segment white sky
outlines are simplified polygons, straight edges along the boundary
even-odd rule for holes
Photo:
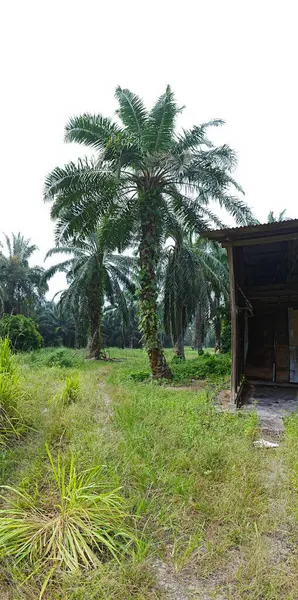
[[[1,75],[1,221],[0,232],[21,232],[40,247],[34,262],[41,263],[48,248],[53,245],[53,224],[49,218],[49,206],[43,204],[42,193],[44,177],[51,169],[85,153],[83,147],[63,144],[64,125],[70,116],[86,111],[114,114],[114,91],[117,84],[129,88],[143,97],[149,106],[170,83],[180,104],[186,106],[180,123],[186,127],[216,117],[225,119],[226,125],[217,136],[217,141],[229,143],[238,153],[240,162],[235,177],[244,187],[247,201],[261,221],[266,221],[269,210],[280,211],[286,207],[289,218],[297,216],[298,193],[295,183],[297,178],[298,100],[297,73],[297,18],[298,6],[295,1],[253,0],[185,0],[181,2],[170,0],[152,0],[146,3],[136,0],[101,1],[97,0],[21,0],[3,1],[1,5],[1,33],[0,37]],[[58,277],[51,285],[51,293],[60,289],[64,279]]]

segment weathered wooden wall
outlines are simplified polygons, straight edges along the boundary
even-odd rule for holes
[[[246,377],[281,383],[293,381],[298,381],[298,311],[292,309],[298,308],[298,239],[263,244],[245,245],[234,248],[235,260],[235,277],[237,313],[237,373],[240,377],[244,373]],[[292,330],[297,331],[297,339],[289,340],[289,314],[292,320],[297,317],[297,328],[293,326]],[[245,333],[245,319],[248,324],[248,337]],[[245,357],[246,336],[248,339],[247,357]],[[253,308],[253,317],[249,308],[249,303]]]

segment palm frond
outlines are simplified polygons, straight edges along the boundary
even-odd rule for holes
[[[179,110],[175,101],[174,95],[169,85],[167,86],[166,91],[158,100],[150,112],[149,115],[148,121],[145,128],[144,135],[145,146],[149,152],[163,152],[169,150],[173,142],[173,138],[175,122],[175,118]]]
[[[43,275],[43,280],[47,281],[53,277],[53,276],[59,272],[63,272],[67,273],[72,264],[72,260],[67,260],[62,262],[61,262],[46,269]]]
[[[80,143],[98,150],[103,150],[116,135],[122,130],[110,119],[101,115],[94,115],[87,113],[85,113],[79,116],[75,116],[70,119],[66,125],[65,130],[65,141]]]
[[[215,119],[208,122],[204,123],[199,126],[195,126],[188,130],[183,130],[182,134],[177,135],[177,139],[173,151],[176,154],[197,148],[199,146],[207,146],[212,147],[212,142],[210,142],[206,136],[206,130],[210,127],[216,127],[224,125],[224,121],[220,119]]]
[[[116,90],[115,95],[119,103],[119,109],[116,111],[123,124],[127,129],[129,133],[136,137],[139,141],[141,139],[144,131],[144,128],[147,122],[148,114],[141,99],[136,95],[127,89],[122,89],[119,85]]]

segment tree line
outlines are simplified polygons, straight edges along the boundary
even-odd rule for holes
[[[49,268],[29,267],[29,260],[36,248],[19,234],[5,239],[6,249],[2,248],[0,259],[2,312],[29,316],[35,319],[47,344],[61,343],[72,346],[89,346],[89,357],[106,359],[105,347],[109,345],[144,346],[147,351],[153,378],[172,377],[162,348],[172,343],[178,357],[183,358],[185,339],[200,351],[208,335],[217,350],[221,350],[222,326],[228,333],[229,295],[229,279],[226,253],[221,247],[202,238],[201,233],[213,227],[223,227],[223,223],[216,213],[216,205],[225,210],[238,226],[257,222],[243,198],[243,189],[232,176],[237,163],[236,153],[226,144],[216,146],[209,135],[210,130],[225,125],[218,119],[177,131],[177,118],[182,110],[169,86],[158,99],[151,110],[147,110],[141,98],[126,89],[118,87],[115,94],[118,106],[115,119],[86,113],[71,118],[65,126],[65,142],[78,143],[93,150],[93,155],[54,169],[45,179],[44,200],[51,203],[51,215],[55,225],[55,245],[46,256],[63,256],[59,263]],[[49,280],[58,271],[65,272],[68,286],[56,302],[48,302],[45,298]]]

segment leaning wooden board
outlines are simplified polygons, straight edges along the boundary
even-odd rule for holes
[[[298,383],[298,309],[289,308],[288,312],[289,326],[289,332],[290,354],[290,382],[294,383]]]

